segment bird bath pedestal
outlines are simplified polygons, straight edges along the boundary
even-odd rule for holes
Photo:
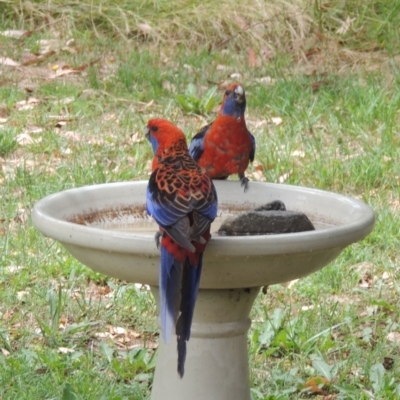
[[[247,342],[247,333],[251,323],[249,314],[260,287],[288,281],[305,276],[324,267],[338,256],[346,246],[362,239],[370,233],[374,224],[374,212],[360,201],[329,192],[293,186],[250,182],[248,190],[245,194],[237,181],[215,181],[219,202],[219,211],[233,213],[254,208],[274,200],[283,200],[288,210],[304,212],[316,226],[315,231],[288,234],[232,237],[221,237],[214,232],[218,229],[212,226],[213,236],[205,251],[199,295],[196,303],[191,336],[188,346],[184,377],[180,379],[176,370],[177,360],[176,339],[167,345],[160,340],[151,400],[250,400]],[[159,255],[154,238],[156,227],[148,222],[143,223],[145,197],[147,182],[137,181],[89,186],[65,191],[44,198],[35,205],[32,215],[34,226],[45,235],[57,240],[76,258],[89,267],[106,275],[132,282],[149,284],[158,304],[158,279]]]

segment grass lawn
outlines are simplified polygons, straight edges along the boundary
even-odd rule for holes
[[[376,212],[376,229],[364,240],[347,248],[334,263],[305,279],[268,288],[268,295],[259,294],[252,315],[254,322],[248,336],[253,400],[320,399],[400,399],[400,65],[400,4],[375,0],[330,1],[282,0],[262,2],[252,1],[245,8],[232,1],[198,3],[193,0],[138,2],[56,0],[52,2],[0,1],[0,400],[51,399],[115,400],[148,398],[152,382],[158,338],[155,305],[147,289],[95,273],[73,259],[63,248],[35,230],[29,216],[34,203],[44,196],[65,189],[98,183],[148,179],[152,152],[141,131],[149,118],[163,117],[174,121],[191,138],[204,123],[212,120],[226,85],[237,80],[244,84],[248,103],[246,118],[257,143],[256,161],[247,172],[251,179],[313,187],[341,193],[365,200]]]

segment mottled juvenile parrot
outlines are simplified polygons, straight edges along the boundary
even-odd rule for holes
[[[207,243],[211,237],[210,226],[217,213],[217,194],[211,179],[189,154],[186,138],[182,131],[170,122],[162,119],[151,119],[147,125],[147,137],[151,143],[154,154],[152,172],[147,189],[146,210],[155,220],[161,229],[156,235],[156,243],[161,249],[159,283],[161,327],[163,340],[168,344],[175,328],[177,338],[178,360],[178,372],[181,378],[184,374],[184,367],[186,355],[186,343],[189,339],[195,303],[197,297],[202,267],[202,257]]]
[[[254,160],[256,146],[254,137],[247,128],[245,120],[246,99],[244,89],[240,84],[236,83],[229,86],[225,92],[222,104],[217,118],[211,123],[203,127],[192,139],[189,150],[190,154],[197,163],[206,170],[212,179],[226,179],[229,175],[238,174],[241,184],[246,190],[248,186],[248,178],[245,177],[245,170],[247,169],[249,162]]]

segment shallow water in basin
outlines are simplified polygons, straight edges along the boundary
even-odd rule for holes
[[[158,226],[151,217],[136,217],[132,219],[127,216],[127,218],[120,218],[116,220],[103,220],[100,222],[93,222],[87,225],[103,229],[127,232],[146,233],[153,235],[158,230]],[[229,217],[239,214],[241,212],[222,211],[214,221],[211,226],[211,233],[214,235],[218,235],[218,231],[222,223]],[[318,219],[308,216],[317,230],[327,229],[336,225],[331,223],[319,221]]]

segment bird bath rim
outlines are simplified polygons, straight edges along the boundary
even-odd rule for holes
[[[307,210],[291,206],[290,199],[295,198],[306,206],[312,198],[320,202],[334,201],[343,211],[343,223],[313,231],[285,234],[250,236],[219,236],[214,233],[205,254],[218,253],[219,256],[265,255],[290,254],[301,252],[322,250],[327,248],[344,247],[363,238],[372,231],[375,219],[374,213],[370,207],[361,201],[338,194],[317,189],[298,186],[258,182],[250,182],[248,191],[244,193],[237,181],[214,181],[218,193],[222,190],[232,191],[232,196],[236,201],[220,201],[219,208],[237,207],[238,201],[245,200],[240,203],[242,210],[250,209],[273,200],[283,200],[289,210],[302,211],[310,216]],[[107,198],[111,199],[108,207],[115,206],[118,199],[114,194],[126,190],[134,192],[136,197],[142,191],[144,206],[147,181],[129,181],[85,186],[66,190],[50,195],[40,200],[34,207],[32,214],[33,223],[43,234],[64,243],[75,245],[90,244],[90,248],[103,250],[110,248],[114,251],[125,253],[137,253],[150,256],[158,256],[159,252],[155,245],[154,239],[149,240],[149,235],[139,232],[126,232],[70,222],[77,213],[73,211],[77,199],[87,204],[86,213],[96,210],[96,201],[102,196],[102,209],[106,209]],[[64,203],[69,196],[72,203],[61,209],[57,206],[62,199]],[[273,194],[270,199],[256,197],[259,192],[265,195],[269,190]],[[129,206],[125,200],[117,206]],[[320,213],[316,211],[315,217],[319,217]],[[134,204],[139,204],[135,199]]]

